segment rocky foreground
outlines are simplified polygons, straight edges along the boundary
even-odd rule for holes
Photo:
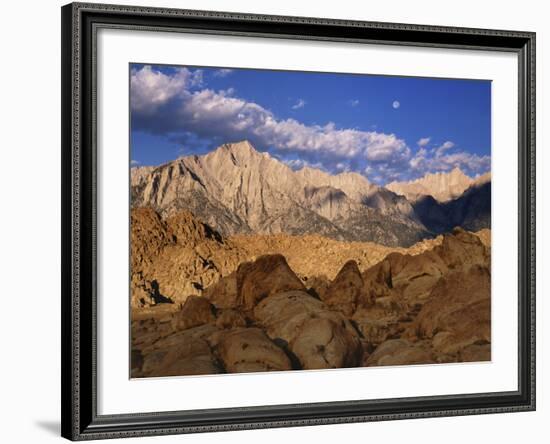
[[[460,229],[405,250],[377,246],[366,243],[339,243],[314,236],[306,240],[289,237],[248,238],[248,243],[239,237],[226,239],[187,212],[178,213],[165,221],[152,209],[132,209],[132,377],[144,377],[289,370],[480,361],[491,360],[490,231],[485,229],[477,235]],[[297,257],[300,247],[305,260]],[[271,253],[256,256],[256,252]]]

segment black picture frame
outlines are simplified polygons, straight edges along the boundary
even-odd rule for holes
[[[77,440],[309,425],[525,411],[535,410],[535,33],[525,32],[295,17],[289,17],[93,4],[73,3],[62,7],[62,79],[62,194],[62,437]],[[519,168],[518,198],[519,230],[518,235],[519,255],[518,391],[457,395],[232,408],[102,416],[97,414],[96,347],[96,139],[95,130],[96,112],[95,69],[96,31],[101,27],[139,29],[277,38],[419,46],[512,52],[517,55],[519,68],[519,133],[518,146]]]

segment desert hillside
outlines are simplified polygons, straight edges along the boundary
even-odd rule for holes
[[[316,235],[294,236],[285,234],[267,235],[237,235],[224,237],[209,226],[200,221],[187,211],[179,211],[165,220],[152,208],[136,208],[131,210],[131,262],[132,304],[137,307],[154,304],[153,295],[157,293],[177,303],[183,303],[189,295],[202,295],[205,289],[235,270],[241,262],[253,260],[262,254],[283,254],[296,275],[305,281],[325,281],[333,278],[347,261],[355,260],[361,273],[393,252],[415,255],[441,244],[443,235],[419,242],[408,248],[390,247],[369,242],[346,242]],[[491,231],[482,229],[478,235]],[[156,286],[157,292],[152,291],[152,285]],[[491,236],[483,236],[490,242]]]
[[[486,229],[474,234],[458,228],[447,234],[418,243],[408,248],[384,246],[369,242],[345,242],[318,235],[260,234],[223,235],[189,211],[174,211],[163,217],[153,208],[133,208],[131,214],[132,376],[138,377],[280,370],[473,361],[490,360],[490,231]]]

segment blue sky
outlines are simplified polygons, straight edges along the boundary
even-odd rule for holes
[[[491,140],[491,82],[484,80],[462,80],[239,69],[230,69],[132,64],[130,68],[131,116],[131,157],[133,165],[158,165],[183,155],[204,154],[223,143],[249,139],[259,151],[266,151],[295,169],[310,165],[334,173],[349,171],[361,173],[373,182],[383,184],[395,180],[409,180],[431,173],[459,167],[472,177],[490,170]]]

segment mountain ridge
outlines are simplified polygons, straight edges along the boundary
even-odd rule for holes
[[[423,196],[431,196],[439,202],[442,203],[458,198],[472,186],[478,184],[482,184],[491,180],[491,173],[489,172],[474,178],[467,176],[459,167],[455,167],[449,172],[428,173],[422,177],[411,181],[392,182],[386,185],[386,188],[398,194],[406,197],[409,201],[414,202]]]
[[[287,233],[293,235],[317,234],[338,240],[353,241],[370,241],[391,246],[408,246],[439,233],[426,227],[423,215],[407,197],[372,183],[365,177],[357,173],[345,172],[333,175],[318,169],[306,167],[296,171],[269,154],[257,151],[249,141],[223,144],[208,154],[184,156],[156,167],[137,167],[131,169],[131,194],[133,207],[152,207],[165,218],[182,209],[189,210],[200,219],[224,235],[245,234],[268,234]]]

